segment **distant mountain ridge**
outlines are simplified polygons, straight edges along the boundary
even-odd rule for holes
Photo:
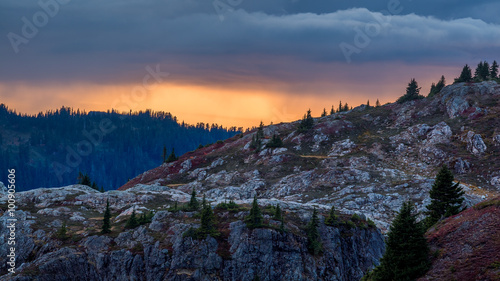
[[[103,186],[106,190],[117,188],[134,176],[162,163],[163,148],[166,147],[168,156],[173,148],[178,155],[197,148],[200,144],[204,145],[228,138],[240,132],[241,128],[224,128],[216,124],[199,123],[195,125],[180,123],[176,117],[166,112],[142,111],[125,114],[120,114],[115,111],[101,112],[93,111],[86,113],[66,107],[33,116],[19,114],[0,103],[0,167],[4,172],[9,168],[16,168],[19,175],[18,180],[19,191],[42,187],[51,187],[75,184],[79,172],[87,173],[98,186]],[[0,173],[0,181],[6,182],[6,173]]]

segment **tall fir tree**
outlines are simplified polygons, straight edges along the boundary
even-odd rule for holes
[[[175,149],[173,147],[172,150],[170,154],[166,160],[166,164],[167,163],[173,162],[178,160],[178,158],[175,153]]]
[[[487,81],[490,76],[490,67],[488,62],[486,61],[481,61],[476,68],[474,76],[474,80],[479,82],[480,81]]]
[[[271,148],[283,147],[283,143],[281,139],[278,135],[274,134],[271,139],[266,145],[266,147]]]
[[[261,121],[256,133],[253,135],[251,145],[250,143],[250,148],[255,149],[255,151],[256,153],[260,151],[262,146],[262,139],[264,138],[264,134],[263,130],[264,126],[264,123]]]
[[[191,193],[191,197],[190,200],[188,204],[188,209],[191,211],[195,211],[199,210],[199,203],[196,197],[196,192],[194,188],[193,189]]]
[[[306,230],[308,245],[307,245],[310,252],[314,255],[315,255],[319,254],[322,250],[322,245],[320,241],[320,236],[318,228],[319,228],[319,222],[318,213],[315,207],[314,207],[312,216],[306,228]]]
[[[260,208],[258,204],[257,198],[255,195],[253,200],[252,207],[249,214],[245,219],[247,227],[252,229],[254,228],[258,228],[263,226],[263,217]]]
[[[367,107],[370,107],[370,102],[371,101],[367,100],[367,105],[366,103]]]
[[[459,77],[455,79],[455,83],[467,82],[471,82],[472,81],[472,77],[471,68],[466,64],[463,68],[461,73]]]
[[[335,112],[333,104],[330,111],[330,115],[333,115]]]
[[[367,276],[366,280],[381,281],[391,280],[404,281],[409,281],[414,280],[423,275],[428,270],[430,263],[428,255],[429,250],[425,236],[425,230],[421,223],[417,222],[417,215],[411,202],[404,202],[392,224],[387,235],[386,246],[386,250],[379,264],[370,275]]]
[[[132,229],[137,227],[138,225],[139,227],[139,222],[136,215],[135,209],[134,209],[130,217],[127,221],[125,227],[126,228]]]
[[[102,234],[106,234],[111,232],[111,225],[110,221],[111,217],[111,214],[109,206],[109,198],[106,203],[106,208],[104,213],[102,230],[101,231]]]
[[[412,78],[408,85],[406,89],[406,94],[400,97],[397,101],[399,103],[403,103],[408,101],[420,99],[425,98],[419,94],[421,89],[418,85],[417,81],[413,78]]]
[[[215,236],[217,232],[216,229],[216,220],[211,206],[209,202],[208,204],[204,195],[203,199],[201,215],[201,226],[199,230],[199,232],[203,239],[207,235]]]
[[[499,67],[497,62],[496,61],[496,60],[492,63],[490,71],[490,75],[492,79],[497,79],[498,77],[498,67]]]
[[[377,99],[376,104],[375,106],[378,107],[382,106],[381,105],[379,101],[379,99]]]
[[[305,114],[299,125],[298,130],[300,132],[305,132],[313,128],[314,124],[314,119],[313,119],[311,114],[311,110],[309,109],[307,112],[307,114]]]
[[[484,80],[488,80],[490,76],[490,67],[488,62],[486,61],[484,61],[483,64],[483,68],[481,70],[481,78]]]
[[[262,139],[264,138],[264,134],[263,130],[264,128],[264,124],[261,120],[259,127],[257,131],[257,137],[258,139]]]
[[[464,199],[463,196],[464,192],[458,183],[454,184],[454,177],[452,173],[445,164],[443,165],[436,176],[435,181],[430,192],[431,203],[427,207],[428,211],[426,221],[426,226],[429,227],[433,225],[440,220],[446,217],[457,214],[461,211],[461,205]]]
[[[480,61],[477,66],[475,70],[474,77],[474,79],[480,81],[478,80],[482,80],[482,76],[481,74],[483,70],[483,63],[484,62]]]
[[[85,185],[91,187],[92,187],[92,183],[90,178],[86,172],[85,174],[81,172],[80,171],[77,180],[78,180],[78,184]]]
[[[321,117],[325,117],[327,115],[326,108],[324,108],[323,113],[322,111]]]
[[[273,217],[275,220],[282,221],[283,219],[281,208],[279,204],[277,204]]]
[[[441,91],[445,86],[445,82],[446,83],[444,75],[442,75],[440,79],[437,83],[438,84],[432,83],[430,91],[428,97],[431,97],[435,95]]]
[[[56,234],[57,238],[64,241],[64,240],[68,239],[67,231],[67,227],[66,222],[63,222],[61,226],[57,232]]]
[[[336,226],[338,223],[338,217],[335,212],[335,207],[332,205],[330,212],[328,216],[325,220],[325,224],[329,226]]]

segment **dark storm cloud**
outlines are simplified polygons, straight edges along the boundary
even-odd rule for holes
[[[20,52],[16,54],[8,36],[10,32],[22,37],[23,17],[32,23],[34,14],[43,10],[36,2],[24,3],[11,0],[1,2],[0,17],[1,51],[0,81],[61,80],[75,81],[124,82],[144,74],[144,65],[161,63],[173,74],[172,79],[192,79],[201,83],[205,80],[220,81],[237,77],[308,81],[318,76],[313,64],[364,63],[378,61],[403,61],[416,64],[437,63],[453,63],[459,65],[470,58],[493,59],[500,47],[500,26],[496,24],[491,10],[500,5],[492,1],[476,1],[472,7],[470,1],[442,1],[438,3],[429,1],[355,1],[284,1],[232,0],[234,11],[217,12],[212,2],[195,0],[143,1],[72,1],[59,5],[58,11],[34,36],[18,46]],[[396,3],[395,11],[385,15],[377,11],[387,10],[390,3]],[[353,6],[369,8],[346,9]]]

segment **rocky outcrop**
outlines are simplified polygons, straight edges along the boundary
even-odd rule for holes
[[[475,155],[479,155],[484,154],[487,148],[480,134],[476,134],[472,131],[468,131],[466,138],[467,146],[468,151]]]
[[[53,237],[45,230],[36,230],[28,212],[18,211],[17,215],[19,228],[17,233],[17,275],[4,275],[0,278],[7,281],[34,280],[33,276],[42,281],[65,280],[103,280],[110,281],[141,280],[252,280],[257,275],[262,280],[359,280],[366,272],[377,264],[384,251],[383,235],[377,229],[366,225],[352,226],[341,224],[337,227],[321,225],[320,230],[323,253],[315,257],[307,250],[307,238],[294,222],[286,223],[287,231],[281,232],[271,227],[251,230],[236,215],[232,222],[220,229],[221,236],[198,240],[182,235],[192,224],[183,224],[185,214],[177,214],[165,211],[157,212],[149,226],[143,226],[130,230],[125,230],[115,238],[102,235],[90,235],[83,238],[70,230],[73,236],[70,240],[62,241]],[[0,256],[6,256],[8,250],[5,243],[6,236],[1,236]],[[5,213],[0,219],[0,233],[5,233],[5,221],[7,217]],[[0,267],[0,274],[6,273],[6,266],[4,262]],[[219,216],[219,220],[232,219],[227,214]]]
[[[450,118],[454,118],[460,116],[466,116],[470,118],[474,118],[481,114],[485,114],[485,110],[477,102],[473,95],[479,95],[484,97],[488,97],[498,95],[498,84],[493,81],[487,81],[485,82],[468,84],[466,83],[459,83],[448,86],[442,89],[438,97],[445,110]]]

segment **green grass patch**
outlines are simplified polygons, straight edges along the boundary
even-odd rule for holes
[[[477,210],[480,210],[488,207],[495,206],[500,207],[500,199],[494,199],[492,200],[486,201],[476,204],[473,208]]]

